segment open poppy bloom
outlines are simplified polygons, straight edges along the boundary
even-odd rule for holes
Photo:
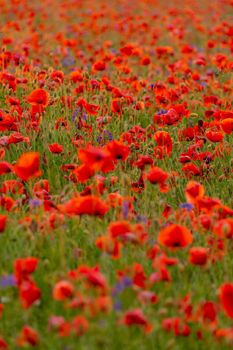
[[[29,308],[36,302],[41,298],[41,292],[40,290],[35,283],[35,282],[29,279],[30,280],[25,280],[20,284],[19,289],[19,295],[23,308],[27,309]]]
[[[152,167],[147,174],[147,180],[152,184],[159,184],[161,192],[166,192],[169,190],[169,186],[165,183],[169,176],[170,175],[161,169],[162,168],[156,167]]]
[[[135,325],[142,326],[145,332],[148,333],[152,331],[152,326],[148,321],[143,313],[144,312],[140,309],[136,309],[126,312],[123,318],[120,322],[121,323],[127,326],[131,326]]]
[[[57,143],[53,143],[55,144],[50,144],[48,147],[50,152],[55,154],[59,154],[62,153],[64,148],[63,147],[63,146]]]
[[[93,168],[93,167],[87,165],[88,163],[87,164],[83,164],[78,167],[77,167],[71,172],[70,177],[75,183],[78,182],[84,183],[88,181],[89,179],[95,175],[95,171]]]
[[[162,245],[169,248],[183,248],[191,244],[193,240],[193,238],[192,234],[189,229],[183,226],[175,224],[171,224],[160,231],[158,237],[158,242]]]
[[[233,118],[227,118],[221,121],[221,127],[223,131],[227,134],[231,134],[233,130]]]
[[[93,71],[104,71],[106,69],[106,65],[104,61],[99,61],[94,63],[92,69],[93,67]]]
[[[91,267],[84,265],[82,265],[77,268],[78,275],[85,277],[86,281],[91,285],[95,287],[99,288],[103,291],[106,290],[107,286],[107,283],[105,277],[101,272],[99,268],[99,266]]]
[[[203,247],[192,247],[189,251],[189,260],[191,264],[195,265],[199,265],[201,266],[206,265],[208,258],[208,249]]]
[[[17,176],[24,181],[26,181],[30,179],[31,178],[35,178],[40,177],[42,173],[40,169],[40,156],[38,152],[28,152],[21,155],[21,156],[14,167],[14,171]]]
[[[78,151],[78,157],[81,162],[85,164],[87,168],[86,169],[88,173],[88,168],[95,171],[99,171],[100,170],[104,172],[108,172],[114,169],[113,159],[112,158],[110,152],[105,149],[97,147],[91,146],[90,145],[85,148],[80,148]],[[83,168],[82,171],[84,170]]]
[[[190,174],[192,176],[197,176],[201,175],[201,171],[199,167],[192,163],[188,163],[188,164],[183,165],[182,170],[189,178]]]
[[[114,160],[121,160],[125,161],[128,158],[129,154],[129,147],[118,141],[115,141],[115,140],[107,144],[106,148],[109,152]]]
[[[32,106],[31,109],[32,116],[35,117],[37,113],[38,114],[40,115],[48,105],[50,96],[48,92],[46,90],[42,89],[37,89],[33,91],[32,91],[28,97],[27,98],[27,102]]]
[[[37,258],[33,257],[25,257],[27,258],[16,259],[14,265],[14,271],[16,280],[19,285],[20,285],[23,280],[28,280],[30,274],[32,274],[36,269],[39,261]]]
[[[28,103],[32,105],[39,105],[45,107],[47,106],[49,101],[49,97],[50,97],[48,92],[43,89],[37,89],[33,91],[32,91],[28,97],[27,98]]]
[[[187,201],[188,202],[194,204],[196,203],[198,199],[202,198],[204,195],[204,187],[199,183],[195,181],[190,181],[186,186],[185,190],[185,194]]]
[[[99,110],[100,110],[100,107],[97,105],[88,103],[84,98],[81,98],[77,100],[76,105],[79,107],[81,107],[85,109],[87,113],[89,113],[91,115],[95,116],[97,115]]]
[[[53,293],[53,298],[58,301],[62,301],[66,299],[71,297],[73,295],[74,289],[73,285],[68,281],[63,280],[59,282],[54,286]]]
[[[76,197],[72,199],[64,204],[60,206],[61,210],[65,213],[69,215],[88,215],[101,216],[105,215],[109,208],[105,202],[100,198],[96,196],[92,195],[86,195],[88,196],[80,197]]]
[[[131,232],[131,226],[129,222],[127,221],[118,221],[116,222],[112,222],[109,226],[109,231],[113,239],[117,237],[125,234]]]

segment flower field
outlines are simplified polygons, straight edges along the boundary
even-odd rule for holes
[[[164,0],[114,0],[110,2],[102,0],[0,0],[0,300],[0,350],[30,348],[41,350],[207,350],[232,349],[233,343],[233,1]]]

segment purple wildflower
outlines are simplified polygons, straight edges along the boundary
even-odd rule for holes
[[[77,116],[80,111],[80,108],[78,107],[74,109],[72,116],[72,122],[74,122]]]
[[[156,113],[158,114],[156,115],[162,115],[167,113],[168,111],[169,110],[162,109]]]
[[[29,204],[31,208],[35,208],[41,206],[43,202],[41,200],[37,199],[30,199],[29,202]]]
[[[121,311],[122,309],[122,304],[120,300],[116,300],[114,303],[113,307],[115,311]]]
[[[193,208],[193,204],[191,203],[181,203],[179,206],[180,208],[185,209],[188,211],[191,211]]]
[[[109,141],[113,141],[113,136],[112,132],[109,132],[108,135]]]
[[[5,275],[0,278],[0,288],[15,287],[16,285],[16,280],[14,275],[12,274],[10,275]]]
[[[61,62],[63,67],[69,67],[75,64],[75,61],[73,57],[69,55],[67,55]]]
[[[141,214],[137,215],[136,220],[138,221],[136,222],[141,222],[146,223],[147,221],[147,217],[143,215],[139,215]]]
[[[122,205],[122,209],[123,217],[124,219],[128,219],[129,209],[129,202],[127,201],[123,201]]]

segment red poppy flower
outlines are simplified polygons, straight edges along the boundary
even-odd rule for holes
[[[197,205],[198,209],[207,213],[211,212],[212,210],[216,208],[220,208],[220,205],[221,203],[219,199],[216,199],[208,197],[202,197],[197,200]]]
[[[108,229],[113,239],[117,237],[125,234],[131,232],[131,226],[129,222],[127,221],[115,221],[117,222],[113,222],[109,225]]]
[[[22,258],[15,260],[14,267],[14,271],[17,282],[18,282],[19,285],[23,280],[28,279],[28,276],[33,273],[36,269],[39,261],[37,258],[33,257],[25,257],[27,258]]]
[[[120,256],[120,252],[122,244],[108,235],[102,235],[97,238],[95,244],[96,242],[96,246],[102,251],[111,255],[113,259],[118,259]]]
[[[185,164],[182,168],[182,171],[188,175],[200,176],[202,173],[200,169],[194,164],[192,163],[187,163],[189,164]]]
[[[169,248],[183,248],[191,244],[193,240],[193,238],[192,234],[189,229],[183,226],[176,224],[171,224],[160,231],[158,237],[158,242],[162,245]]]
[[[8,140],[8,144],[15,144],[20,142],[24,142],[29,143],[30,141],[29,137],[25,137],[25,136],[17,132],[14,132],[9,136]]]
[[[233,236],[233,218],[226,218],[218,221],[214,224],[213,231],[218,237],[225,238],[223,237],[232,238]]]
[[[44,107],[46,107],[48,105],[49,101],[49,97],[50,97],[48,92],[43,89],[37,89],[33,91],[32,91],[30,95],[28,96],[27,100],[29,104],[34,105],[40,105]]]
[[[158,58],[164,57],[168,56],[173,55],[173,48],[170,46],[157,46],[156,49],[156,51]]]
[[[162,131],[157,131],[154,136],[156,142],[158,146],[162,148],[162,149],[166,155],[170,155],[172,151],[172,140],[168,132]],[[156,152],[156,147],[155,150]]]
[[[220,328],[216,329],[215,333],[214,333],[216,337],[220,339],[222,338],[226,339],[230,341],[232,341],[233,337],[233,328],[231,327],[227,327],[229,328]]]
[[[212,131],[210,130],[206,132],[206,135],[207,139],[211,141],[212,142],[221,142],[223,139],[223,134],[221,132],[217,131]]]
[[[26,280],[22,282],[19,287],[19,296],[22,303],[22,305],[25,309],[29,308],[37,301],[41,298],[41,292],[40,290],[32,280]]]
[[[12,172],[12,168],[11,164],[5,161],[1,161],[3,162],[0,162],[0,176],[8,173]]]
[[[29,152],[21,155],[16,164],[14,167],[15,174],[20,178],[25,181],[26,181],[31,178],[35,178],[41,176],[41,171],[39,167],[40,163],[40,154],[36,152]]]
[[[81,162],[85,164],[90,168],[95,171],[102,170],[100,171],[106,172],[110,171],[114,169],[114,166],[112,158],[109,152],[105,149],[92,146],[88,146],[85,148],[79,149],[78,152],[78,156]]]
[[[81,197],[77,197],[72,199],[63,205],[60,206],[61,210],[65,212],[66,214],[71,215],[89,215],[100,216],[104,216],[109,209],[109,208],[105,202],[100,198],[96,196],[92,195],[86,195],[88,196]]]
[[[6,196],[2,196],[1,198],[0,196],[0,204],[2,207],[3,208],[8,211],[12,211],[10,210],[14,207],[15,201],[15,200],[10,197]]]
[[[64,81],[64,73],[61,71],[53,71],[51,75],[50,74],[51,79],[58,83],[63,83]]]
[[[191,334],[191,330],[190,328],[181,318],[177,317],[170,317],[172,318],[168,318],[162,321],[162,327],[167,331],[171,331],[173,332],[175,336],[189,336],[190,332]]]
[[[129,151],[129,147],[118,141],[115,141],[115,140],[107,144],[106,148],[109,152],[114,160],[121,160],[125,161],[128,158],[130,150]]]
[[[217,96],[212,95],[210,96],[204,96],[203,101],[204,99],[204,105],[207,106],[211,104],[218,105],[220,102]]]
[[[73,170],[70,175],[70,179],[75,183],[79,182],[84,183],[90,179],[95,174],[95,170],[91,167],[86,164],[83,164]]]
[[[220,300],[226,314],[229,318],[233,319],[233,283],[226,283],[220,286]]]
[[[0,233],[4,232],[6,224],[7,218],[7,216],[5,215],[1,215],[0,213]]]
[[[122,110],[122,101],[118,98],[116,98],[112,100],[111,106],[111,110],[114,114],[115,113],[121,114]]]
[[[37,331],[32,328],[33,327],[28,326],[24,326],[19,336],[16,341],[16,342],[19,347],[31,346],[36,346],[39,342],[39,337]]]
[[[131,56],[132,55],[134,50],[134,46],[132,44],[128,44],[124,46],[125,47],[120,48],[120,52],[125,55],[127,56]]]
[[[161,169],[162,168],[156,167],[152,167],[148,173],[147,175],[147,179],[153,184],[162,183],[164,183],[168,177],[168,174]]]
[[[41,198],[42,199],[47,198],[45,197],[49,195],[50,188],[48,180],[43,179],[37,182],[36,182],[33,188],[33,192],[37,198]]]
[[[57,283],[56,284],[53,290],[53,298],[58,301],[62,301],[66,299],[71,297],[73,295],[74,289],[73,285],[68,281],[67,281],[64,280]]]
[[[143,327],[145,332],[148,333],[152,331],[152,326],[148,321],[144,315],[142,310],[140,309],[136,309],[126,312],[123,318],[120,322],[121,323],[127,326],[137,325]]]
[[[135,166],[142,170],[144,170],[144,169],[146,165],[151,165],[153,164],[153,160],[150,156],[144,155],[140,155],[138,159],[135,163]]]
[[[70,78],[73,82],[74,83],[80,82],[83,81],[83,75],[81,71],[82,70],[78,70],[71,72],[70,77]]]
[[[233,118],[227,118],[221,121],[221,127],[223,131],[227,134],[231,134],[233,130]]]
[[[75,317],[72,322],[72,328],[77,336],[81,336],[87,332],[89,328],[89,323],[87,319],[83,316],[81,315],[79,315]]]
[[[3,350],[8,349],[8,345],[6,341],[0,336],[0,350]]]
[[[76,105],[80,107],[80,106],[84,108],[86,111],[88,113],[95,116],[97,115],[100,108],[98,105],[88,103],[84,98],[80,98],[76,103]]]
[[[51,153],[59,154],[62,153],[64,148],[63,147],[63,146],[57,143],[53,143],[55,144],[50,144],[48,147]]]
[[[203,247],[194,247],[189,250],[189,260],[191,264],[196,265],[206,265],[208,258],[208,249]]]
[[[146,176],[148,181],[152,184],[159,184],[161,192],[167,192],[167,191],[169,188],[165,183],[169,176],[170,175],[161,169],[162,168],[156,167],[152,167]]]
[[[189,202],[195,204],[197,200],[203,197],[204,195],[204,187],[199,183],[195,181],[190,181],[186,186],[185,191],[185,195],[188,203]]]
[[[23,186],[22,182],[15,180],[7,180],[2,183],[2,186],[0,190],[1,192],[7,194],[5,193],[19,194],[23,194],[24,190],[24,184]]]
[[[217,323],[218,309],[218,305],[210,301],[207,301],[203,303],[200,308],[201,314],[202,319],[204,323],[211,323],[214,327]]]
[[[0,160],[4,158],[5,156],[5,149],[4,148],[0,148]]]
[[[104,276],[100,271],[98,266],[94,267],[90,267],[85,265],[82,265],[78,267],[78,274],[85,277],[88,282],[92,285],[101,289],[106,290],[107,284],[106,280]]]
[[[151,61],[150,57],[146,56],[142,57],[140,64],[144,66],[146,66],[150,64],[151,62]]]
[[[104,61],[99,61],[94,63],[92,68],[93,68],[94,71],[104,71],[106,69],[106,65]]]

